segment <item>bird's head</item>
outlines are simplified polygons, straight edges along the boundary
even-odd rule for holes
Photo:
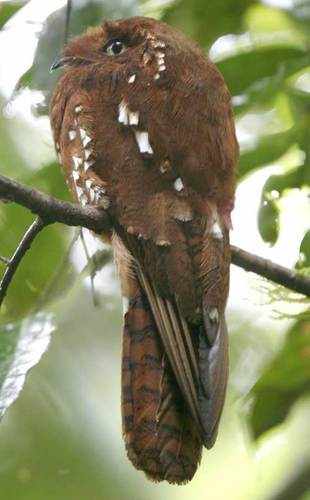
[[[137,77],[140,71],[148,86],[153,80],[159,85],[170,80],[170,82],[178,78],[179,83],[183,78],[199,77],[204,69],[205,55],[198,45],[173,28],[166,24],[150,18],[137,17],[116,21],[107,21],[97,28],[91,28],[84,34],[72,40],[64,49],[62,54],[52,65],[51,70],[61,67],[72,68],[87,68],[100,71],[123,73],[132,79]]]

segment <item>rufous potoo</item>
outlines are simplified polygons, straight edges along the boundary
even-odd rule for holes
[[[50,114],[56,149],[68,184],[76,200],[83,205],[98,204],[108,211],[113,223],[113,231],[103,236],[113,247],[127,309],[124,315],[122,373],[122,411],[123,433],[128,456],[136,468],[143,470],[150,479],[181,484],[192,479],[200,460],[203,446],[212,447],[215,441],[224,400],[228,373],[228,343],[224,313],[228,293],[230,256],[229,242],[230,216],[234,204],[235,174],[238,152],[229,93],[221,74],[197,44],[166,24],[149,18],[136,17],[103,24],[70,41],[53,67],[66,67],[53,94]]]

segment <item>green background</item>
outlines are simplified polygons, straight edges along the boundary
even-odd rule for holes
[[[127,461],[121,435],[120,404],[120,365],[122,318],[120,296],[114,269],[106,252],[102,260],[110,262],[96,275],[95,284],[99,307],[93,305],[87,261],[79,240],[68,257],[68,248],[73,237],[73,231],[58,224],[45,229],[23,261],[11,286],[1,312],[0,325],[0,461],[0,499],[10,500],[195,499],[223,500],[276,499],[310,499],[310,328],[307,300],[232,267],[231,296],[227,313],[230,329],[231,368],[227,400],[216,446],[204,454],[201,466],[192,482],[182,487],[151,483]],[[310,257],[309,207],[308,202],[310,172],[310,87],[309,60],[310,4],[305,1],[202,0],[160,1],[73,1],[70,34],[81,33],[87,26],[99,24],[103,17],[115,18],[138,14],[154,16],[180,28],[195,39],[208,51],[223,73],[232,94],[241,151],[237,196],[244,208],[235,214],[236,237],[242,232],[247,250],[253,243],[251,235],[256,231],[257,253],[282,258],[281,247],[292,255],[289,264],[309,275]],[[0,172],[64,199],[70,199],[54,154],[47,118],[47,104],[56,76],[50,74],[48,68],[62,46],[65,12],[58,2],[47,1],[48,15],[43,25],[35,18],[40,2],[33,0],[29,2],[0,2],[0,51],[8,55],[13,45],[22,51],[23,39],[37,33],[38,42],[33,61],[23,67],[13,83],[4,85],[6,68],[18,67],[20,55],[7,57],[0,70]],[[3,203],[0,208],[0,254],[7,257],[12,254],[22,234],[33,218],[25,209]],[[248,223],[245,218],[247,205],[253,195],[259,196],[258,204]],[[91,254],[101,249],[91,236],[85,235]]]

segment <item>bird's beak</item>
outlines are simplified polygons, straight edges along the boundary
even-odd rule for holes
[[[54,71],[54,70],[64,66],[68,64],[72,61],[72,57],[57,57],[52,64],[50,68],[50,72]]]

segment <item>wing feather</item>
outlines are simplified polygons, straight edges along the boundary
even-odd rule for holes
[[[178,335],[179,329],[175,313],[168,301],[161,298],[158,293],[154,292],[153,288],[145,274],[140,267],[139,276],[143,287],[147,295],[159,333],[178,383],[185,399],[186,400],[201,436],[203,436],[203,432],[199,416],[199,407],[195,385],[187,357],[182,335]]]

